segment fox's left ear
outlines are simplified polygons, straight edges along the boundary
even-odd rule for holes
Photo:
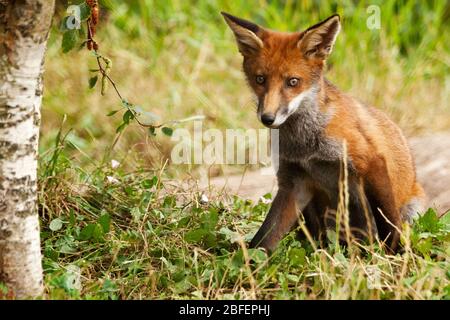
[[[245,56],[249,56],[258,53],[261,48],[263,48],[263,40],[259,37],[263,31],[259,26],[249,21],[236,17],[224,12],[221,12],[225,20],[234,33],[240,52]]]
[[[321,22],[309,28],[301,34],[301,37],[297,45],[306,57],[314,57],[320,59],[326,59],[331,52],[337,36],[340,30],[340,17],[336,14]]]

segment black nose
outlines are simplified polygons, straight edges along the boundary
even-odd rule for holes
[[[269,126],[273,124],[275,120],[275,115],[267,113],[268,114],[264,114],[261,116],[261,120],[263,124]]]

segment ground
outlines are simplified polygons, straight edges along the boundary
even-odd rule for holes
[[[410,144],[414,155],[418,179],[425,189],[428,199],[427,205],[435,208],[442,214],[450,210],[450,190],[448,187],[450,183],[450,133],[439,133],[410,139]],[[227,176],[215,177],[210,180],[209,184],[217,189],[225,188],[228,192],[256,201],[262,196],[268,193],[274,193],[276,190],[276,179],[274,175],[263,174],[259,171],[246,171],[242,174]],[[207,187],[208,181],[204,180],[202,185]],[[270,172],[270,170],[264,169],[264,173]]]

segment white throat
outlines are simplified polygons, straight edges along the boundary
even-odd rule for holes
[[[315,88],[311,87],[298,95],[292,99],[289,103],[287,107],[287,112],[283,112],[283,108],[280,108],[276,115],[273,125],[277,127],[284,123],[290,116],[294,113],[307,101],[314,101],[317,92]]]

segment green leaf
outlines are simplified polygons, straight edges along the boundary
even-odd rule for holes
[[[91,8],[85,3],[87,2],[83,2],[83,3],[79,5],[80,13],[80,19],[81,21],[85,21],[90,17],[91,13]]]
[[[226,227],[222,227],[221,229],[220,227],[219,233],[223,235],[225,238],[227,240],[231,242],[237,242],[240,238],[240,234],[234,231],[233,231]]]
[[[97,75],[95,76],[90,78],[89,81],[89,88],[92,89],[94,88],[98,80],[98,76]]]
[[[440,222],[445,226],[448,228],[450,227],[450,211],[447,212],[440,217]]]
[[[336,252],[334,255],[334,258],[343,265],[346,266],[349,264],[349,260],[340,252]]]
[[[216,209],[211,209],[210,211],[201,217],[201,221],[202,225],[206,230],[213,231],[215,228],[217,224],[219,219],[218,214]]]
[[[69,30],[65,32],[64,31],[62,42],[62,49],[63,53],[66,53],[73,49],[75,47],[78,40],[78,31],[75,29],[71,30]]]
[[[268,199],[272,199],[272,194],[270,193],[265,193],[267,194],[263,195],[263,198]]]
[[[187,226],[191,219],[190,217],[184,217],[182,218],[178,221],[177,226],[178,228],[182,228]]]
[[[425,255],[429,254],[432,248],[432,238],[426,238],[428,239],[423,239],[418,242],[416,246],[420,253],[421,253],[424,255]]]
[[[71,208],[70,210],[69,221],[70,225],[73,226],[75,225],[76,221],[75,213],[74,209]]]
[[[231,263],[231,267],[238,270],[238,269],[242,268],[241,267],[245,262],[244,255],[242,249],[238,249],[232,258]]]
[[[102,226],[98,224],[95,224],[95,226],[93,230],[92,237],[95,241],[100,242],[104,240],[104,234]]]
[[[50,230],[55,231],[57,231],[61,229],[63,225],[63,221],[61,219],[57,218],[51,221],[49,226]]]
[[[79,236],[80,240],[85,241],[91,239],[93,235],[94,231],[96,227],[96,224],[89,224],[83,228]]]
[[[217,246],[217,242],[216,235],[212,232],[207,232],[203,238],[204,239],[202,239],[205,245],[209,248],[211,248]]]
[[[326,234],[328,241],[329,239],[330,244],[335,245],[338,241],[338,236],[334,230],[326,230]]]
[[[105,280],[102,286],[101,292],[108,293],[110,299],[117,299],[116,295],[112,294],[117,291],[118,291],[117,286],[114,282],[109,279],[105,279]]]
[[[109,117],[114,115],[121,110],[119,109],[120,110],[115,110],[108,113],[107,116]]]
[[[146,179],[141,182],[141,186],[146,189],[150,189],[151,188],[157,184],[158,180],[157,176],[155,176],[151,179]]]
[[[167,196],[166,196],[163,201],[163,207],[166,208],[174,208],[176,205],[176,197],[171,195]]]
[[[249,258],[259,264],[265,262],[268,258],[266,252],[265,253],[262,249],[258,248],[259,249],[248,249]]]
[[[305,258],[306,254],[306,252],[304,248],[292,248],[289,252],[289,260],[290,264],[295,266],[299,266],[304,264],[306,260]]]
[[[83,23],[79,29],[76,30],[78,30],[78,34],[79,38],[84,40],[87,33],[87,29],[86,29],[84,24]],[[84,41],[83,41],[80,46],[80,49],[84,48],[86,46],[86,42]]]
[[[116,133],[120,133],[121,132],[125,129],[128,124],[127,123],[123,123],[116,129]]]
[[[172,278],[175,282],[179,282],[183,280],[184,280],[187,275],[187,271],[185,270],[181,270],[173,274]]]
[[[59,252],[61,253],[68,254],[76,252],[76,249],[72,246],[70,245],[72,244],[64,244],[60,247]]]
[[[298,283],[300,278],[296,275],[290,274],[286,274],[286,278],[289,282],[294,283]]]
[[[57,277],[52,278],[51,283],[52,285],[63,289],[69,294],[75,294],[80,288],[80,271],[78,267],[74,265],[70,265],[65,269],[68,271],[63,274]]]
[[[168,127],[163,127],[162,130],[163,133],[168,136],[172,136],[173,134],[173,129]]]
[[[434,233],[438,232],[440,228],[440,222],[437,214],[436,211],[430,208],[427,211],[423,216],[419,217],[418,222],[421,228],[421,230],[429,232]]]
[[[185,234],[185,238],[186,242],[191,243],[199,243],[208,232],[207,230],[200,228],[199,229],[193,230]]]
[[[59,253],[51,247],[49,246],[47,246],[44,251],[44,256],[54,261],[58,261],[57,260],[59,256]]]
[[[123,122],[127,124],[129,124],[130,120],[133,120],[134,119],[134,115],[132,111],[130,110],[128,110],[124,113],[123,118]]]
[[[104,233],[108,233],[110,230],[111,217],[110,216],[108,213],[104,213],[99,219],[98,222],[102,228]]]

